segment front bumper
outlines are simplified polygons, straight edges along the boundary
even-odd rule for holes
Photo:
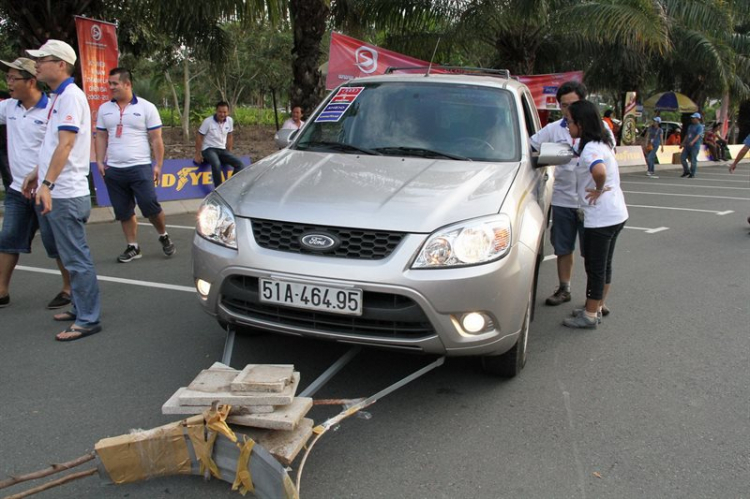
[[[364,345],[447,355],[497,355],[509,350],[515,344],[522,325],[534,274],[535,252],[518,242],[505,258],[488,264],[454,269],[413,270],[408,267],[427,236],[409,233],[391,255],[381,260],[357,260],[290,253],[258,247],[253,237],[249,219],[236,218],[238,250],[232,250],[212,243],[195,234],[193,248],[193,271],[195,279],[201,279],[211,284],[211,291],[199,300],[208,313],[227,323],[254,327],[275,332]],[[261,277],[339,287],[355,287],[363,290],[364,308],[361,318],[259,303],[256,281]],[[468,334],[461,329],[458,319],[463,313],[480,310],[492,317],[493,327],[478,334]]]

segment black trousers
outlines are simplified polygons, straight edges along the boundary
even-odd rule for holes
[[[602,300],[605,283],[610,285],[612,277],[612,264],[615,244],[619,234],[625,225],[624,222],[613,226],[594,228],[585,228],[583,237],[585,270],[587,274],[587,284],[586,295],[588,299]]]

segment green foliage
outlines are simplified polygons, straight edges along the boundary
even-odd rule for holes
[[[274,112],[272,108],[241,107],[232,110],[231,114],[234,120],[236,126],[271,125],[275,124]],[[200,125],[205,118],[210,116],[214,113],[215,108],[211,106],[198,109],[192,111],[190,123],[192,128]],[[160,107],[158,110],[164,126],[180,126],[180,122],[176,112],[169,108],[164,108]],[[279,119],[283,121],[287,116],[280,116]]]

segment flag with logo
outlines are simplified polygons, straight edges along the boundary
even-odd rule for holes
[[[87,97],[91,112],[92,131],[95,131],[96,118],[100,105],[111,99],[108,83],[109,71],[118,65],[119,54],[115,24],[79,16],[75,16],[79,50],[79,58],[82,76],[82,87]]]

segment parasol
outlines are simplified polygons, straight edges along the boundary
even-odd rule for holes
[[[681,93],[670,91],[655,94],[648,98],[643,104],[644,108],[649,108],[658,111],[677,111],[683,113],[692,113],[698,111],[698,106],[687,96]]]

